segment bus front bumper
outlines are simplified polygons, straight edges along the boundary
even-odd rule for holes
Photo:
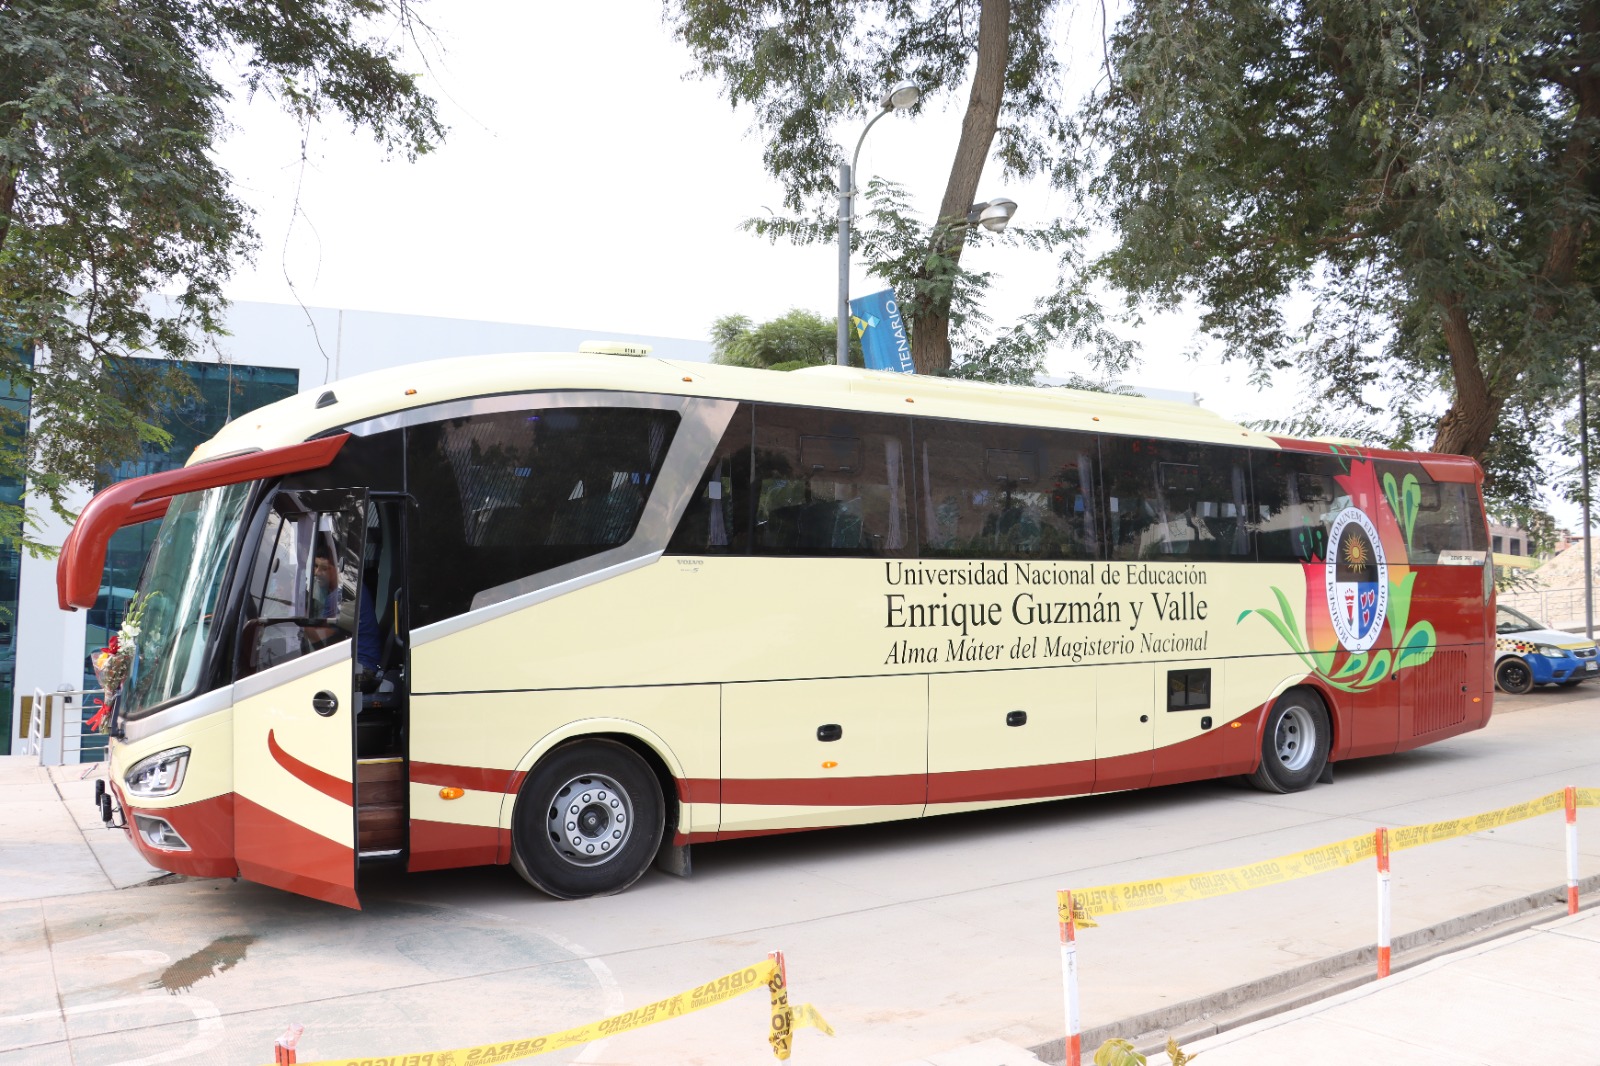
[[[211,878],[240,876],[233,852],[234,827],[232,794],[228,793],[187,804],[151,809],[136,807],[129,803],[121,787],[112,782],[116,803],[123,821],[117,826],[114,810],[109,826],[123,828],[144,860],[156,868],[188,876]]]

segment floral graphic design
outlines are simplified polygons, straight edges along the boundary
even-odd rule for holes
[[[1302,635],[1288,596],[1278,586],[1271,587],[1278,609],[1259,608],[1242,611],[1236,622],[1241,624],[1252,615],[1259,615],[1280,635],[1310,673],[1332,688],[1353,693],[1364,692],[1399,670],[1420,666],[1433,657],[1436,640],[1435,627],[1427,620],[1412,621],[1409,614],[1416,573],[1408,564],[1422,489],[1415,475],[1407,474],[1397,482],[1393,474],[1383,474],[1381,495],[1376,469],[1371,461],[1350,456],[1349,472],[1334,477],[1350,503],[1370,519],[1379,536],[1370,559],[1367,545],[1356,539],[1326,546],[1344,566],[1362,569],[1387,559],[1387,603],[1383,619],[1387,635],[1365,650],[1353,651],[1345,646],[1330,614],[1329,584],[1334,568],[1326,558],[1305,563],[1307,586],[1303,615],[1307,631]],[[1335,454],[1349,454],[1334,447]]]

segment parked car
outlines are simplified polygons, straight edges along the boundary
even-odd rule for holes
[[[1495,680],[1497,688],[1511,694],[1525,694],[1538,684],[1574,685],[1600,672],[1600,659],[1595,642],[1569,633],[1549,628],[1513,608],[1502,605],[1497,608],[1497,642]]]

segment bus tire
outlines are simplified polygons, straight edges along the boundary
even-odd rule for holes
[[[618,893],[631,885],[652,865],[664,828],[664,805],[657,777],[643,759],[625,745],[609,740],[585,740],[562,745],[534,766],[519,794],[513,816],[512,865],[523,878],[543,892],[560,899],[577,899]]]
[[[1533,671],[1523,659],[1512,656],[1500,660],[1495,667],[1495,682],[1497,687],[1508,694],[1519,695],[1528,694],[1534,687]]]
[[[1265,792],[1285,793],[1303,790],[1317,780],[1326,766],[1331,746],[1331,727],[1327,710],[1319,696],[1309,689],[1297,688],[1284,693],[1273,705],[1264,730],[1260,765],[1247,779],[1251,785]]]

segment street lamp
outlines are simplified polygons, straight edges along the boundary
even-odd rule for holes
[[[841,162],[839,188],[839,268],[836,340],[836,361],[838,365],[848,365],[849,335],[849,300],[850,228],[853,211],[854,181],[853,176],[861,148],[867,133],[878,120],[893,111],[908,109],[916,103],[920,95],[919,88],[909,83],[900,83],[891,89],[880,103],[880,110],[869,122],[858,140],[849,164]]]
[[[975,204],[970,207],[965,221],[968,226],[977,225],[990,232],[997,233],[1004,231],[1018,207],[1015,201],[1005,197],[997,197],[985,203]]]

